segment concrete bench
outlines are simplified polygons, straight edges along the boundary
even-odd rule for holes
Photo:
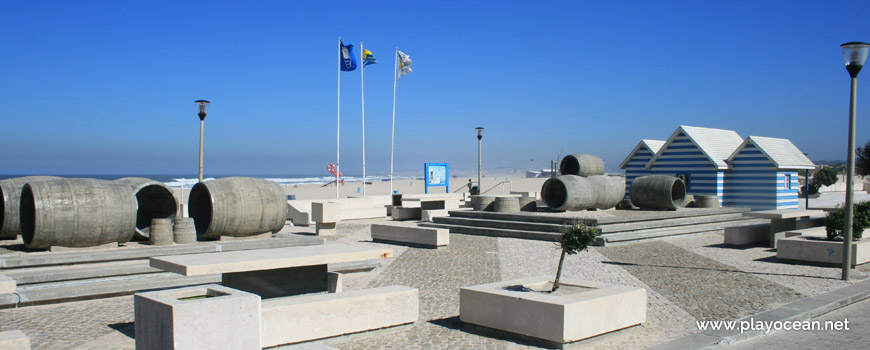
[[[288,200],[288,211],[287,220],[292,221],[294,225],[301,226],[309,226],[313,221],[311,217],[312,203],[314,201],[308,200]]]
[[[0,349],[7,350],[31,350],[30,338],[26,334],[19,330],[13,330],[11,331],[0,332]]]
[[[771,210],[755,211],[743,213],[743,216],[755,218],[759,218],[770,219],[769,234],[769,247],[776,248],[777,240],[785,237],[785,232],[791,230],[797,229],[797,221],[814,216],[820,216],[826,214],[822,210],[802,210],[784,209],[782,210]]]
[[[724,233],[724,244],[731,245],[742,245],[753,244],[761,242],[771,242],[773,248],[775,248],[775,241],[782,238],[791,237],[804,234],[800,231],[824,225],[824,218],[810,218],[808,219],[796,220],[794,228],[778,232],[772,232],[771,225],[767,223],[763,224],[751,225],[725,228]]]
[[[264,300],[261,306],[262,312],[261,347],[269,347],[395,326],[415,322],[418,317],[418,289],[402,286],[383,287],[332,294],[317,294]]]
[[[454,209],[459,208],[461,204],[461,200],[453,198],[402,198],[402,207],[415,207],[423,209],[421,210],[444,209]]]
[[[440,246],[445,246],[449,244],[449,230],[436,228],[420,227],[413,223],[391,223],[387,224],[371,224],[371,236],[374,241],[392,242],[420,246],[436,248]]]
[[[422,215],[422,209],[419,207],[410,207],[391,206],[391,216],[393,220],[420,220]]]

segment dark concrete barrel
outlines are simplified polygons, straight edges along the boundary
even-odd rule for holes
[[[149,225],[150,229],[149,242],[153,245],[161,246],[166,245],[170,245],[174,242],[173,224],[173,220],[165,218],[154,218]]]
[[[128,177],[115,180],[117,182],[124,183],[130,186],[135,194],[138,206],[137,213],[136,227],[135,231],[138,238],[147,239],[150,234],[150,230],[151,220],[157,218],[173,219],[176,216],[178,209],[177,201],[171,189],[164,184],[151,179],[138,177]]]
[[[649,175],[634,179],[630,186],[630,198],[633,205],[643,209],[669,209],[674,210],[678,208],[683,204],[685,197],[685,186],[682,180],[676,177],[660,175]]]
[[[136,201],[130,186],[113,181],[76,178],[78,179],[60,179],[29,182],[23,186],[20,204],[20,214],[21,234],[26,247],[32,249],[46,249],[52,246],[77,247],[97,246],[115,242],[122,243],[129,241],[134,236],[136,220]]]
[[[575,175],[584,176],[603,175],[605,171],[604,161],[600,158],[594,155],[580,153],[582,154],[574,154],[566,156],[561,160],[560,169],[561,175]]]
[[[199,240],[212,240],[224,236],[245,237],[270,232],[276,233],[284,227],[287,214],[287,204],[284,192],[280,185],[272,181],[243,177],[230,177],[198,183],[192,187],[189,197],[188,204],[189,216],[194,219],[196,233]]]
[[[493,212],[504,212],[508,213],[520,211],[519,201],[519,197],[496,197],[493,204]]]
[[[547,179],[542,186],[542,198],[545,204],[552,209],[557,211],[572,210],[582,210],[594,208],[596,204],[596,197],[591,182],[585,178],[577,175],[564,175]]]
[[[595,203],[593,208],[602,209],[609,209],[615,207],[624,199],[625,193],[625,187],[624,180],[620,177],[601,175],[594,175],[586,178],[590,183],[595,194]]]
[[[537,205],[535,197],[520,197],[519,200],[520,211],[532,212],[536,212],[537,210]]]
[[[694,199],[696,208],[719,208],[720,206],[719,200],[718,196],[712,195],[696,195]]]
[[[178,244],[189,244],[196,243],[197,239],[193,218],[179,217],[174,218],[173,232],[174,242]]]
[[[472,206],[474,211],[492,211],[494,202],[496,197],[491,195],[471,195]]]
[[[56,179],[60,179],[59,177],[49,176],[29,176],[0,180],[0,239],[5,240],[15,240],[21,232],[19,221],[19,212],[21,193],[23,186],[28,182]]]

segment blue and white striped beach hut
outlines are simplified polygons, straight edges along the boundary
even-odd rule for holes
[[[736,148],[742,144],[743,140],[735,131],[729,130],[687,126],[680,126],[646,165],[646,169],[652,174],[676,176],[682,178],[686,186],[686,193],[692,195],[713,195],[718,196],[720,204],[724,201],[724,177],[730,166],[726,161]]]
[[[625,191],[625,200],[630,198],[629,188],[633,179],[641,176],[650,175],[651,171],[646,169],[646,165],[665,143],[665,141],[643,139],[637,145],[619,166],[619,167],[625,171],[626,190]]]
[[[798,209],[798,170],[814,169],[815,165],[788,139],[750,136],[739,146],[727,160],[730,165],[730,169],[726,175],[725,184],[725,206],[748,207],[754,209]]]

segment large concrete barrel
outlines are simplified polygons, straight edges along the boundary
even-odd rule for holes
[[[620,177],[601,175],[595,175],[586,178],[590,183],[595,196],[595,203],[593,207],[599,209],[609,209],[614,207],[620,203],[623,199],[625,194],[625,187],[624,180]]]
[[[507,212],[507,213],[520,211],[519,201],[519,197],[496,197],[493,206],[493,211],[496,212]]]
[[[474,211],[493,211],[493,204],[495,200],[496,196],[486,195],[471,195],[472,206]]]
[[[117,182],[93,179],[57,179],[51,180],[28,182],[22,189],[20,205],[20,220],[22,237],[26,247],[32,249],[45,249],[52,246],[81,247],[97,246],[114,242],[123,243],[128,241],[134,236],[136,219],[136,201],[130,186]]]
[[[166,245],[170,245],[174,242],[173,224],[173,220],[165,218],[154,218],[149,225],[150,229],[149,242],[153,245],[161,246]]]
[[[718,196],[712,195],[697,195],[694,199],[696,208],[719,208],[720,206]]]
[[[188,202],[189,208],[189,216],[194,219],[197,236],[199,240],[208,240],[217,239],[221,236],[245,237],[270,232],[279,232],[285,224],[287,213],[287,204],[283,189],[275,182],[259,179],[243,177],[229,177],[205,182],[197,183],[191,190]]]
[[[560,211],[569,210],[582,210],[594,208],[596,204],[596,197],[591,182],[583,177],[575,175],[564,175],[551,178],[545,181],[542,187],[542,198],[545,204],[552,209]]]
[[[589,154],[574,154],[566,156],[561,160],[560,167],[560,171],[562,175],[577,175],[582,176],[603,175],[605,171],[604,163],[602,159],[596,156]]]
[[[8,239],[15,240],[21,232],[19,221],[19,212],[21,193],[23,186],[28,182],[56,179],[60,177],[48,176],[28,176],[23,177],[0,180],[0,239]]]
[[[630,186],[630,198],[633,205],[643,209],[669,209],[673,210],[679,208],[682,204],[685,198],[685,186],[682,180],[676,177],[660,175],[649,175],[634,179]]]
[[[129,185],[132,189],[138,203],[136,226],[136,234],[139,238],[146,239],[150,236],[150,226],[153,219],[160,218],[171,219],[176,216],[178,207],[176,199],[171,189],[164,184],[151,179],[136,177],[126,177],[114,181]]]

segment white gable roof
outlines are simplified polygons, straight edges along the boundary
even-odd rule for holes
[[[687,126],[681,125],[671,136],[662,148],[667,148],[682,131],[692,142],[696,144],[706,157],[720,169],[727,169],[728,165],[726,161],[734,151],[738,147],[742,144],[743,140],[735,131],[729,130],[699,127]],[[655,156],[649,162],[646,167],[651,168],[653,163],[660,157],[661,152],[657,152]]]
[[[764,154],[774,162],[778,169],[814,169],[815,164],[810,160],[788,139],[765,137],[753,136],[749,136],[733,153],[728,159],[729,163],[747,144],[752,143]]]
[[[665,143],[666,141],[646,139],[642,139],[630,153],[622,162],[619,167],[621,169],[625,169],[630,161],[641,148],[644,147],[650,150],[654,156]]]

